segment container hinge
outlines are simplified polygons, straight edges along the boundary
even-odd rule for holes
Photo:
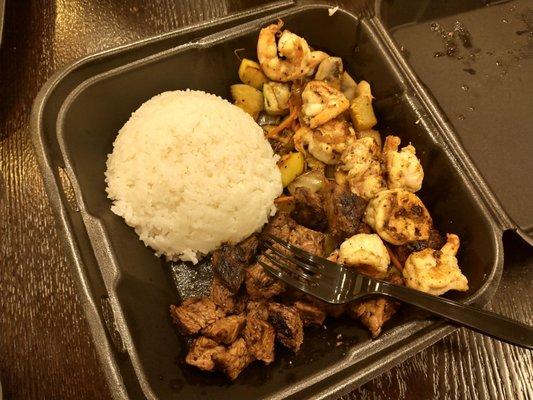
[[[109,297],[107,296],[102,296],[101,301],[101,309],[104,322],[110,336],[113,344],[116,350],[122,353],[126,353],[124,342],[118,329],[112,309]]]
[[[62,190],[66,200],[72,210],[77,212],[81,210],[80,209],[76,197],[75,192],[69,177],[65,169],[58,166],[58,170],[59,180],[61,184]]]

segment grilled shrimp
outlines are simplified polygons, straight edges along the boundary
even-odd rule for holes
[[[392,189],[379,192],[376,197],[370,201],[365,212],[364,219],[367,224],[371,226],[382,239],[395,245],[402,245],[414,241],[423,240],[427,240],[432,226],[432,220],[426,208],[422,202],[415,194],[403,189]]]
[[[315,51],[311,51],[308,63],[309,70],[308,71],[307,76],[310,76],[314,74],[316,69],[324,59],[328,58],[329,56],[328,54],[322,51],[314,50]]]
[[[459,267],[456,255],[460,245],[459,237],[454,234],[448,234],[446,243],[441,250],[426,249],[412,253],[407,259],[402,273],[405,279],[406,286],[428,293],[435,295],[441,295],[450,290],[464,291],[468,290],[468,282],[466,277],[462,273]]]
[[[357,132],[357,136],[358,138],[369,137],[373,138],[376,142],[379,149],[380,148],[381,150],[382,144],[382,140],[379,131],[374,130],[370,129],[370,130],[363,131],[359,131]]]
[[[380,150],[373,138],[365,137],[356,140],[348,145],[341,158],[342,164],[341,169],[348,171],[348,177],[355,177],[360,176],[369,170],[375,172],[379,169]]]
[[[272,24],[264,28],[260,32],[257,47],[258,60],[265,75],[272,80],[276,81],[287,82],[304,77],[314,72],[314,68],[328,55],[325,53],[312,51],[305,40],[297,35],[287,30],[282,32],[276,45],[276,36],[281,30],[284,22],[280,21],[276,24]]]
[[[368,200],[372,198],[379,192],[386,189],[385,181],[382,174],[382,167],[380,162],[381,154],[380,149],[374,138],[370,137],[362,137],[362,138],[352,141],[346,148],[341,157],[342,164],[340,168],[347,172],[347,179],[352,192]]]
[[[376,234],[357,234],[343,241],[339,249],[337,262],[350,266],[354,266],[358,271],[377,278],[382,278],[387,275],[390,258],[387,250],[380,237]]]
[[[348,122],[334,119],[314,129],[312,129],[306,126],[302,126],[294,135],[294,140],[295,148],[303,153],[308,152],[317,159],[326,164],[332,165],[338,163],[341,155],[350,141],[355,137],[355,132]]]
[[[379,173],[373,173],[370,171],[357,178],[349,178],[348,182],[351,192],[366,200],[369,200],[373,198],[380,192],[386,189],[386,183],[384,177]]]
[[[302,93],[302,109],[300,116],[303,121],[313,129],[323,124],[336,117],[348,109],[350,103],[343,93],[324,82],[315,80],[309,82],[305,87]]]
[[[402,188],[411,192],[416,192],[421,189],[424,173],[420,162],[416,155],[416,149],[411,145],[405,146],[399,152],[400,138],[396,136],[386,136],[383,152],[383,158],[385,163],[385,167],[388,174],[387,181],[389,189]]]

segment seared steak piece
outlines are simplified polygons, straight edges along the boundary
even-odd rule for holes
[[[285,291],[286,289],[285,284],[281,281],[276,279],[264,270],[262,266],[258,264],[255,264],[246,270],[246,289],[248,294],[252,300],[264,299],[268,299],[277,295]]]
[[[212,259],[213,268],[215,273],[233,293],[236,293],[239,289],[244,279],[244,266],[239,257],[240,253],[240,249],[238,247],[227,244],[223,244],[221,247],[213,252]]]
[[[276,303],[269,303],[269,315],[268,322],[273,326],[276,331],[276,337],[283,345],[295,352],[299,350],[303,340],[303,324],[298,312],[295,308]]]
[[[242,259],[247,266],[254,262],[254,259],[259,249],[259,242],[256,236],[252,235],[238,244],[238,246],[241,250],[242,255]]]
[[[213,268],[216,274],[228,288],[232,293],[237,293],[244,279],[245,274],[244,270],[253,260],[256,254],[258,247],[258,239],[254,236],[250,237],[237,245],[224,244],[218,249],[213,252],[212,259]]]
[[[291,217],[299,224],[314,230],[324,230],[327,226],[327,221],[322,198],[318,193],[313,192],[309,189],[304,187],[299,187],[295,189],[294,196],[294,209],[291,213]]]
[[[215,276],[212,284],[210,298],[214,303],[218,306],[227,314],[239,314],[243,312],[245,308],[246,304],[246,299],[244,294],[233,294],[222,282],[219,278]]]
[[[250,352],[255,358],[269,364],[274,360],[274,342],[276,333],[273,327],[267,322],[261,319],[250,317],[246,317],[246,325],[243,331],[243,337]]]
[[[207,298],[200,298],[198,299],[187,299],[181,305],[177,307],[173,305],[170,306],[170,313],[174,323],[175,323],[183,334],[190,335],[198,333],[200,330],[213,323],[220,318],[224,317],[225,315],[224,311],[217,306],[214,302]]]
[[[346,304],[331,304],[315,298],[308,295],[304,295],[305,302],[323,311],[328,315],[334,318],[339,318],[346,310]]]
[[[400,303],[383,297],[377,297],[372,299],[368,299],[346,305],[348,313],[353,319],[360,319],[363,324],[370,330],[373,338],[377,337],[381,332],[382,327],[400,307]],[[402,285],[404,284],[402,276],[396,273],[391,273],[384,280],[396,285]]]
[[[298,224],[285,212],[278,212],[265,228],[264,232],[268,233],[314,254],[323,255],[324,251],[324,242],[325,236],[323,233],[312,230]]]
[[[246,306],[247,318],[254,318],[267,321],[268,317],[268,304],[263,301],[249,301]]]
[[[199,337],[193,342],[185,359],[186,363],[205,371],[213,371],[215,364],[212,358],[215,353],[223,353],[226,349],[213,340],[205,337]]]
[[[314,231],[298,224],[289,217],[287,213],[279,212],[265,228],[265,232],[269,233],[277,237],[314,254],[323,255],[324,251],[324,234],[319,232]],[[247,292],[252,300],[268,299],[280,294],[286,290],[285,284],[281,281],[273,277],[258,264],[254,264],[246,269],[246,276],[245,280]],[[281,250],[285,251],[279,244],[273,244]],[[263,256],[262,261],[269,263],[268,259]]]
[[[324,246],[325,236],[323,233],[314,231],[303,226],[297,224],[291,232],[288,239],[289,243],[290,243],[312,254],[323,256],[324,254]]]
[[[290,233],[296,224],[294,220],[291,219],[288,213],[280,211],[276,213],[272,220],[264,227],[264,232],[268,233],[281,239],[287,241],[289,238]]]
[[[201,333],[205,336],[216,341],[217,343],[230,344],[234,342],[240,334],[246,322],[246,318],[243,316],[237,315],[233,315],[228,317],[222,318],[214,322],[214,323],[203,329]]]
[[[246,310],[247,303],[249,299],[247,294],[245,291],[241,290],[236,296],[235,294],[234,302],[235,306],[234,307],[234,314],[241,314],[245,312]]]
[[[446,238],[441,235],[439,231],[435,229],[431,229],[430,231],[428,240],[418,241],[413,242],[395,247],[395,253],[398,260],[403,266],[406,260],[412,252],[420,251],[426,248],[431,248],[439,251],[446,242]]]
[[[305,326],[310,325],[322,325],[326,317],[326,311],[312,304],[301,301],[295,301],[294,306],[298,312],[302,321]]]
[[[329,229],[334,236],[341,240],[352,236],[358,232],[362,217],[366,208],[367,202],[351,192],[347,186],[341,185],[331,182],[325,196],[325,207]]]
[[[346,305],[344,304],[329,304],[324,302],[323,306],[326,313],[330,316],[334,318],[338,318],[344,314],[346,310]]]
[[[351,317],[356,319],[360,319],[363,324],[369,329],[373,338],[377,337],[381,333],[382,327],[392,316],[396,312],[399,307],[399,303],[382,297],[368,300],[364,300],[360,302],[348,305],[348,310]]]
[[[238,376],[254,359],[251,353],[248,351],[245,340],[243,338],[239,338],[228,348],[222,352],[217,352],[213,354],[212,358],[217,368],[223,372],[230,380],[235,380]]]

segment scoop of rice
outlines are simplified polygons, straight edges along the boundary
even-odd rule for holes
[[[180,259],[197,263],[200,258],[218,247],[223,242],[237,243],[261,228],[275,211],[274,200],[282,191],[281,178],[273,151],[260,128],[251,117],[242,110],[217,96],[199,91],[174,91],[160,94],[141,105],[119,132],[107,161],[106,179],[108,197],[113,200],[112,211],[125,219],[126,223],[134,228],[142,241],[153,248],[157,255],[164,255],[170,260]]]

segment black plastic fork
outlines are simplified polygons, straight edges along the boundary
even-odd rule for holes
[[[288,284],[316,298],[332,304],[343,304],[372,295],[381,295],[393,298],[420,308],[461,325],[502,341],[533,350],[533,328],[500,315],[402,286],[396,285],[357,273],[354,269],[343,266],[321,257],[312,254],[269,234],[261,233],[259,237],[263,246],[269,249],[262,254],[269,262],[259,259],[259,263],[270,273]]]

